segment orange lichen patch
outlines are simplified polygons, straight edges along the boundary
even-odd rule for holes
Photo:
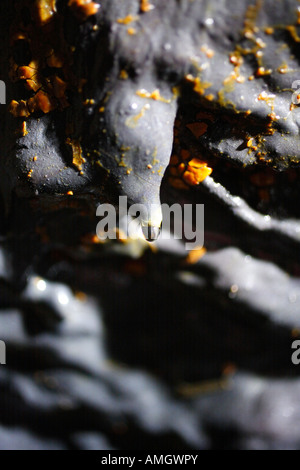
[[[248,148],[252,148],[253,144],[253,138],[246,137],[248,138],[246,138],[247,142],[247,146]]]
[[[72,138],[67,138],[66,140],[66,144],[70,146],[72,150],[72,158],[73,156],[72,162],[75,167],[80,171],[82,171],[83,164],[87,161],[85,159],[82,155],[82,149],[79,141],[71,139]]]
[[[270,75],[272,73],[272,69],[265,69],[265,67],[261,67],[263,66],[260,67],[256,70],[255,75],[257,78],[262,77],[268,75]]]
[[[13,64],[10,71],[10,77],[13,82],[16,82],[20,80],[25,80],[25,87],[29,90],[31,90],[35,92],[39,90],[42,86],[39,78],[37,69],[38,65],[34,60],[27,66],[22,66],[18,67],[16,64]]]
[[[243,64],[244,60],[240,53],[238,51],[234,51],[236,52],[230,54],[229,57],[230,63],[234,64],[236,66],[241,66]]]
[[[191,155],[189,151],[185,149],[181,149],[180,156],[173,154],[170,160],[169,170],[169,181],[172,186],[178,189],[186,189],[190,186],[198,185],[200,183],[208,176],[212,173],[212,169],[208,167],[206,162],[198,158],[191,158]]]
[[[225,92],[229,92],[233,91],[234,82],[240,83],[244,83],[245,81],[245,77],[240,75],[239,70],[236,70],[237,68],[236,66],[234,71],[229,74],[229,76],[224,79],[223,83],[225,87]],[[220,96],[220,91],[219,94]]]
[[[90,16],[95,15],[98,11],[100,7],[100,5],[95,2],[91,0],[69,0],[68,6],[69,6],[76,17],[77,17],[79,21],[86,21]]]
[[[287,64],[286,63],[282,63],[278,68],[277,70],[280,74],[284,74],[293,72],[293,70],[289,68]]]
[[[18,67],[17,72],[17,78],[21,80],[25,80],[30,79],[36,75],[37,73],[36,64],[30,64],[27,66],[22,66]]]
[[[282,74],[288,73],[289,69],[288,71],[288,67],[286,63],[284,66],[278,68],[277,71]]]
[[[256,23],[259,11],[261,8],[262,4],[262,0],[257,0],[255,4],[256,5],[249,5],[246,12],[244,24],[244,34],[246,33],[251,34],[256,33],[258,30]]]
[[[124,80],[128,79],[128,72],[126,70],[122,69],[120,72],[120,79]]]
[[[99,239],[97,235],[92,233],[88,233],[81,237],[81,242],[85,245],[91,245],[103,243],[104,242],[100,239]]]
[[[68,190],[67,195],[72,196],[74,195],[73,191],[69,191]]]
[[[295,42],[300,42],[300,38],[297,31],[297,27],[293,25],[290,25],[286,27],[286,29],[290,34],[292,38]]]
[[[246,136],[247,147],[249,148],[248,154],[249,152],[249,154],[253,151],[257,151],[258,149],[258,147],[255,143],[254,145],[254,140],[248,136]]]
[[[26,121],[23,121],[21,125],[21,133],[22,137],[26,136],[28,134]]]
[[[274,121],[278,119],[279,118],[275,113],[273,110],[272,112],[268,114],[268,116],[270,120],[270,121]]]
[[[204,134],[207,130],[208,126],[206,123],[202,122],[194,122],[196,123],[191,123],[186,125],[187,128],[189,128],[195,137],[198,138]]]
[[[290,108],[289,107],[290,111],[293,111],[296,107],[297,109],[297,105],[293,103],[291,103]],[[297,99],[300,103],[299,98],[300,100],[300,95],[297,95]]]
[[[28,133],[27,128],[27,124],[25,120],[24,120],[19,127],[15,130],[15,134],[19,137],[25,137]]]
[[[300,24],[300,7],[297,7],[297,12],[296,10],[297,18],[297,24]]]
[[[244,83],[246,79],[244,76],[236,76],[235,79],[237,83]]]
[[[128,117],[125,122],[126,126],[130,128],[133,128],[137,127],[138,124],[140,119],[145,115],[146,111],[150,109],[150,106],[147,102],[147,104],[143,106],[141,110],[137,115]]]
[[[87,98],[83,103],[83,105],[87,107],[89,106],[93,106],[95,104],[95,100],[93,99],[89,99]]]
[[[272,72],[264,69],[262,62],[263,52],[260,50],[266,47],[266,45],[260,37],[256,37],[256,33],[258,33],[259,29],[256,25],[257,17],[262,4],[262,0],[257,0],[255,5],[250,5],[247,9],[245,17],[244,26],[242,33],[245,39],[249,40],[253,44],[252,47],[244,48],[241,44],[237,44],[234,52],[230,54],[229,59],[234,66],[234,70],[224,81],[225,88],[224,92],[219,92],[219,98],[224,104],[223,94],[233,91],[234,82],[240,83],[244,83],[245,77],[240,75],[240,68],[243,62],[243,56],[251,55],[254,54],[258,63],[258,69],[256,75],[256,77],[267,75]],[[247,80],[254,80],[255,76],[251,75]]]
[[[55,109],[57,104],[53,101],[52,97],[45,93],[45,92],[41,90],[36,93],[36,95],[28,100],[28,106],[30,113],[32,113],[39,110],[46,114]]]
[[[191,166],[195,168],[202,168],[203,166],[207,166],[207,163],[197,158],[194,158],[189,161],[188,166]],[[211,168],[210,170],[212,171]]]
[[[66,95],[65,94],[67,88],[67,85],[65,81],[64,81],[60,78],[56,76],[54,76],[52,80],[52,83],[54,95],[57,98],[62,98]]]
[[[260,38],[255,38],[255,44],[257,47],[256,46],[256,51],[257,53],[258,49],[261,49],[266,48],[266,43]]]
[[[235,51],[229,54],[229,62],[234,65],[234,69],[229,75],[229,76],[224,79],[223,83],[225,87],[224,91],[219,92],[219,98],[222,99],[222,94],[227,93],[233,91],[235,82],[240,83],[244,83],[245,81],[245,77],[240,74],[240,68],[244,61],[242,54],[243,51],[237,50],[235,50]]]
[[[26,101],[22,100],[18,101],[14,100],[13,99],[9,106],[9,112],[15,117],[28,117],[30,114]]]
[[[127,29],[127,33],[130,35],[135,35],[137,31],[136,30],[136,29],[131,27]]]
[[[138,18],[138,16],[134,16],[130,14],[130,15],[125,16],[127,17],[117,19],[117,23],[126,25],[131,23],[132,22],[136,21]]]
[[[204,45],[201,47],[201,51],[206,55],[206,57],[210,59],[211,58],[214,56],[215,52],[206,45]]]
[[[43,26],[49,23],[53,18],[56,12],[56,0],[38,0],[40,1],[36,2],[36,6],[33,10],[34,18],[35,20],[38,25]]]
[[[50,56],[47,59],[47,65],[50,67],[57,68],[61,68],[63,67],[65,58],[61,55],[58,54],[53,51],[52,51]]]
[[[275,114],[274,109],[274,105],[275,95],[266,93],[265,91],[264,91],[259,94],[257,99],[260,101],[265,101],[267,105],[271,107],[271,111],[268,115],[269,120],[266,126],[266,129],[264,133],[266,135],[273,135],[276,131],[273,127],[274,121],[276,121],[280,117]]]
[[[140,9],[142,13],[143,11],[143,13],[151,11],[151,10],[155,8],[154,7],[149,1],[150,0],[140,0]]]
[[[188,264],[195,264],[206,254],[207,250],[202,246],[201,246],[190,251],[187,256],[185,260]]]
[[[159,90],[157,89],[156,89],[152,92],[151,93],[144,89],[143,89],[136,91],[136,94],[141,97],[144,98],[152,99],[156,101],[161,101],[166,103],[170,103],[171,101],[170,99],[166,99],[162,97]]]
[[[272,27],[266,27],[264,30],[264,31],[267,35],[271,35],[274,34],[274,28]]]
[[[11,32],[10,42],[11,46],[14,42],[19,41],[28,41],[28,37],[27,33],[24,32],[19,30],[15,30]]]
[[[181,90],[180,86],[174,86],[173,88],[172,86],[173,99],[175,99],[181,96]]]
[[[26,89],[36,92],[41,88],[40,83],[32,79],[29,79],[28,81],[27,79],[25,85]]]
[[[271,94],[268,94],[268,93],[264,91],[260,93],[257,98],[260,101],[264,101],[270,106],[272,111],[274,110],[274,105],[275,95]]]
[[[13,82],[24,81],[24,88],[35,94],[18,106],[12,101],[10,109],[14,115],[27,117],[29,113],[40,111],[47,113],[58,108],[62,109],[68,106],[66,95],[67,89],[75,80],[70,67],[72,62],[71,49],[63,39],[63,17],[56,12],[56,0],[16,0],[16,18],[11,28],[11,41],[12,45],[21,38],[27,41],[32,57],[31,63],[24,66],[18,66],[11,58],[10,77]],[[21,12],[24,7],[29,7],[32,20],[28,23],[24,24]],[[45,72],[49,67],[60,70],[59,75],[54,70],[51,75]]]
[[[185,77],[186,80],[194,85],[193,88],[194,91],[201,96],[202,96],[205,94],[205,90],[211,86],[212,84],[208,82],[202,82],[199,77],[194,77],[193,75],[189,74]]]
[[[203,181],[208,176],[212,173],[212,169],[211,168],[207,166],[207,163],[202,161],[195,158],[188,163],[187,169],[183,174],[183,178],[185,182],[192,186],[197,185]]]
[[[84,292],[80,291],[76,291],[74,294],[76,299],[82,302],[85,302],[87,300],[87,296]]]
[[[260,62],[263,56],[264,56],[264,52],[262,50],[258,50],[255,54],[256,59],[258,59],[258,62],[260,63],[262,62]]]

